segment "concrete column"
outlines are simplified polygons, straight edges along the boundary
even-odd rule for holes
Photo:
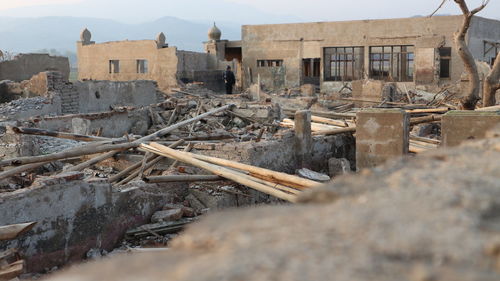
[[[371,168],[379,165],[383,163],[388,159],[400,157],[408,153],[409,145],[409,125],[410,123],[409,116],[405,111],[397,109],[369,109],[358,112],[357,116],[356,147],[356,163],[358,170],[366,168]]]
[[[443,146],[456,146],[463,142],[463,141],[475,139],[481,139],[485,137],[487,131],[500,124],[500,113],[498,112],[460,111],[451,111],[442,116],[442,129],[441,127],[442,143]]]
[[[303,168],[311,168],[312,154],[312,145],[311,122],[311,112],[307,110],[302,111],[297,111],[295,115],[295,152],[297,167],[298,169]]]

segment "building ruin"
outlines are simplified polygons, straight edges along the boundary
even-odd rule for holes
[[[497,230],[497,177],[494,158],[498,151],[500,112],[498,105],[467,112],[457,110],[464,70],[452,43],[452,36],[462,20],[458,15],[428,18],[243,26],[241,41],[224,40],[216,25],[210,28],[203,53],[182,51],[168,44],[162,32],[153,40],[95,43],[89,30],[83,29],[78,43],[79,81],[68,81],[67,73],[53,68],[50,61],[27,70],[31,75],[3,83],[0,114],[0,276],[35,278],[83,261],[114,254],[158,251],[159,261],[185,262],[174,255],[217,246],[205,253],[216,254],[226,245],[247,251],[255,246],[245,241],[256,241],[262,253],[274,242],[271,236],[260,238],[254,233],[261,227],[281,238],[279,223],[286,223],[285,237],[331,251],[330,235],[338,235],[335,247],[343,248],[342,241],[361,241],[367,255],[381,263],[371,264],[370,275],[398,280],[408,277],[421,262],[444,263],[455,271],[466,262],[475,276],[498,276]],[[500,44],[500,22],[476,17],[469,33],[469,45],[476,60],[490,64]],[[234,95],[223,95],[222,71],[229,65],[235,70],[242,91]],[[445,232],[439,232],[442,222],[449,235],[456,223],[446,215],[454,214],[464,236],[453,236],[455,240],[469,242],[456,253],[456,245],[447,245]],[[204,219],[208,212],[265,204],[274,206],[235,213],[225,225],[224,214]],[[282,245],[272,261],[285,265],[290,252],[296,262],[304,263],[300,252]],[[411,237],[405,236],[405,227],[411,228],[413,219],[419,227]],[[480,236],[488,236],[488,251],[480,251]],[[305,263],[307,277],[315,277],[314,263]],[[137,270],[127,278],[155,275],[155,268],[147,274]],[[251,273],[267,265],[253,258]],[[443,178],[425,176],[438,170],[447,173]],[[323,246],[316,244],[314,229],[321,233]],[[179,232],[202,217],[203,221],[193,226],[176,238]],[[357,258],[359,248],[348,248],[349,257]],[[95,273],[76,271],[67,273],[90,277]],[[385,228],[371,225],[371,219],[393,231],[384,234]],[[457,82],[456,89],[441,91],[442,87]],[[438,234],[422,231],[428,223]],[[318,215],[336,219],[323,224]],[[349,267],[349,281],[359,269]],[[385,276],[378,266],[395,271]],[[179,276],[189,280],[195,276],[181,272]],[[225,276],[240,276],[226,268]],[[435,206],[447,213],[432,214]],[[116,259],[100,264],[113,267]],[[451,172],[456,161],[466,161]],[[259,273],[253,279],[273,276]],[[308,228],[295,231],[301,222]],[[313,258],[329,256],[320,251]],[[283,268],[299,277],[295,269]],[[148,258],[155,260],[155,253],[147,253]],[[265,209],[274,213],[268,220]],[[470,265],[472,259],[485,262]],[[219,231],[211,234],[211,225]]]

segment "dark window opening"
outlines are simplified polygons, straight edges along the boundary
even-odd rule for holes
[[[451,47],[441,47],[440,49],[439,47],[440,65],[440,78],[450,78],[451,68]]]
[[[118,73],[120,72],[119,67],[120,65],[119,60],[110,60],[109,63],[109,73]]]
[[[257,67],[281,67],[283,64],[283,60],[257,60]]]
[[[325,81],[349,81],[363,79],[364,63],[364,47],[329,47],[324,49],[324,54],[325,62],[324,71]]]
[[[308,77],[319,78],[320,76],[320,59],[318,58],[311,59],[313,58],[309,59],[303,59],[303,77]]]
[[[146,60],[137,60],[137,61],[136,65],[137,73],[148,73],[148,61]]]
[[[370,78],[378,80],[382,80],[400,82],[409,82],[413,81],[414,65],[414,46],[378,46],[376,47],[370,47]]]

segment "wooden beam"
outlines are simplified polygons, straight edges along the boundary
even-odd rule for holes
[[[31,222],[29,223],[17,224],[4,226],[0,226],[0,241],[5,240],[11,240],[16,238],[20,235],[25,233],[32,229],[35,226],[36,222]]]
[[[19,134],[46,136],[57,138],[67,139],[86,142],[99,141],[112,140],[109,138],[100,137],[85,135],[75,134],[59,132],[33,128],[15,127],[9,127],[14,133]]]
[[[246,171],[253,174],[258,174],[264,177],[268,178],[272,178],[276,180],[282,184],[289,185],[285,183],[293,183],[302,186],[302,188],[308,188],[315,187],[322,184],[321,183],[306,179],[293,175],[288,174],[254,166],[244,164],[237,162],[219,158],[196,154],[185,152],[178,152],[193,158],[215,164],[227,167],[241,170]],[[159,144],[151,143],[151,147],[162,147]]]
[[[144,181],[148,183],[156,183],[177,182],[196,182],[217,181],[225,180],[219,176],[215,175],[171,175],[169,176],[154,176],[146,177],[145,176]]]
[[[282,191],[248,179],[235,174],[232,170],[196,159],[187,154],[191,153],[176,151],[167,147],[156,144],[154,147],[149,145],[142,144],[141,148],[148,151],[167,157],[175,159],[183,162],[206,170],[212,173],[236,182],[254,189],[272,196],[291,202],[296,202],[297,199],[295,195],[288,194]]]

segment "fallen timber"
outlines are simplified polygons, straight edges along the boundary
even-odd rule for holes
[[[242,177],[234,171],[227,168],[216,165],[193,158],[186,152],[180,152],[161,145],[152,143],[151,145],[141,144],[141,149],[166,157],[174,159],[206,170],[214,174],[225,178],[275,197],[290,202],[296,202],[297,198],[296,195],[290,194],[261,183],[257,182],[246,177]]]
[[[57,153],[46,155],[14,158],[0,161],[0,167],[13,166],[20,166],[19,169],[12,169],[0,173],[0,179],[6,178],[16,174],[30,170],[32,170],[51,162],[65,159],[106,152],[104,155],[100,155],[97,159],[93,158],[70,169],[72,171],[78,171],[114,156],[120,152],[126,150],[133,148],[137,148],[141,143],[160,138],[179,128],[200,120],[211,115],[230,109],[235,106],[232,104],[228,104],[192,118],[175,124],[162,129],[152,134],[130,142],[117,144],[109,144],[110,139],[106,140],[103,145],[99,142],[94,142],[84,146],[73,148]]]

